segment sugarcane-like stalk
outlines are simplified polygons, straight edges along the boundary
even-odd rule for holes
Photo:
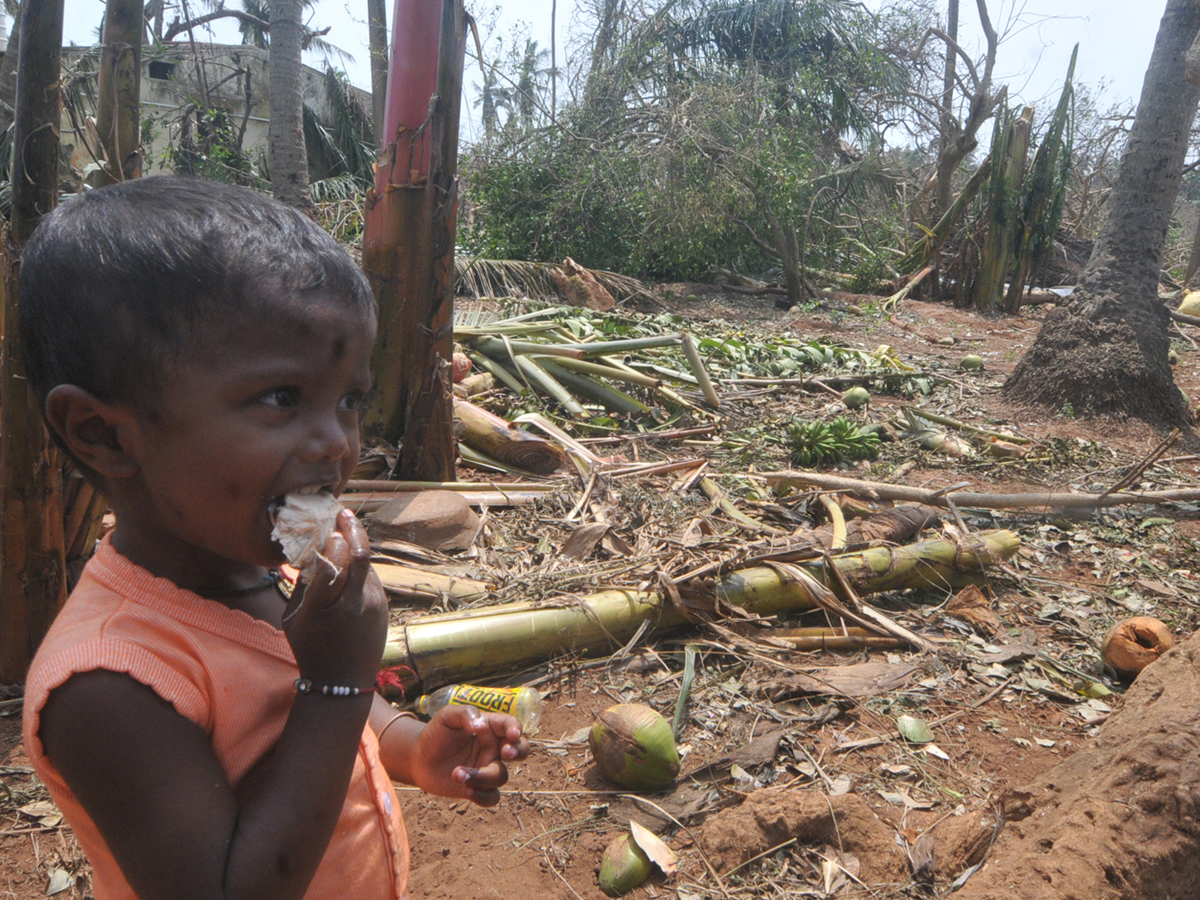
[[[514,340],[503,340],[493,337],[476,337],[469,344],[482,353],[498,361],[505,362],[515,361],[514,357],[518,355],[532,354],[558,356],[582,360],[584,354],[581,350],[562,346],[554,343],[538,343]]]
[[[586,360],[561,357],[554,359],[554,365],[562,369],[566,369],[587,375],[609,378],[649,388],[657,388],[662,384],[660,379],[633,370]]]
[[[588,413],[573,395],[536,361],[528,356],[519,355],[512,358],[523,376],[556,401],[574,418],[583,419],[588,418]]]
[[[455,478],[455,447],[449,368],[453,350],[453,282],[458,193],[457,168],[458,124],[466,30],[462,0],[396,0],[392,19],[394,39],[381,155],[377,163],[375,188],[368,193],[362,265],[371,282],[380,310],[380,328],[372,361],[378,392],[364,416],[365,429],[394,443],[403,437],[395,475],[407,479],[449,481]]]
[[[59,155],[60,94],[63,0],[26,1],[21,7],[18,93],[15,113],[11,219],[2,242],[3,360],[0,364],[0,532],[0,682],[21,681],[37,647],[66,596],[61,455],[48,437],[37,402],[29,388],[18,333],[19,288],[17,262],[20,250],[40,220],[56,205]]]
[[[375,562],[372,566],[385,590],[392,595],[409,601],[428,602],[440,600],[444,597],[450,597],[463,602],[469,602],[486,597],[492,586],[482,582],[467,578],[447,575],[406,565]]]
[[[346,491],[350,493],[359,492],[390,492],[395,493],[431,490],[446,490],[460,492],[492,491],[506,487],[524,492],[535,491],[549,492],[561,488],[561,484],[538,482],[527,482],[507,484],[499,484],[492,482],[430,482],[386,480],[352,479],[347,483]]]
[[[142,35],[144,24],[142,0],[107,0],[102,39],[103,47],[98,81],[96,129],[103,146],[105,165],[88,179],[92,186],[97,187],[139,177],[142,171],[143,153],[141,142],[140,97],[140,72]]]
[[[519,603],[415,618],[390,632],[383,659],[383,666],[407,665],[428,686],[514,671],[564,654],[594,654],[617,649],[632,638],[647,620],[659,632],[715,612],[718,601],[761,616],[812,609],[816,604],[807,584],[768,566],[737,570],[711,583],[678,586],[689,612],[657,592],[611,589],[587,595],[536,603]],[[1020,547],[1019,537],[1008,531],[981,532],[963,545],[941,539],[892,549],[882,548],[832,557],[832,561],[859,593],[960,583],[991,564],[1010,558]],[[818,581],[825,583],[823,560],[798,564]]]
[[[494,489],[490,490],[470,491],[458,492],[470,506],[495,508],[519,506],[531,504],[545,499],[547,495],[545,491],[503,490]],[[341,499],[344,507],[360,515],[367,515],[375,512],[396,498],[395,492],[364,492],[344,494]]]
[[[566,456],[558,447],[519,428],[514,427],[503,419],[460,398],[454,398],[454,415],[461,423],[464,429],[461,435],[462,441],[503,463],[509,464],[539,475],[549,475],[565,465]]]
[[[773,629],[765,633],[770,638],[787,642],[797,651],[853,650],[874,649],[894,649],[906,646],[906,642],[898,638],[880,636],[875,633],[859,627],[836,628],[820,627],[805,627],[788,629]]]
[[[537,360],[550,375],[579,393],[603,404],[608,410],[638,416],[642,415],[653,416],[651,408],[622,391],[600,383],[586,374],[570,371],[559,366],[556,360],[541,358]]]
[[[455,396],[470,397],[485,393],[494,389],[496,382],[495,376],[489,372],[480,372],[466,377],[454,385]]]
[[[722,404],[716,392],[705,368],[696,346],[690,335],[686,334],[681,334],[681,343],[693,375],[696,379],[708,403],[716,408]]]
[[[477,352],[471,352],[467,355],[474,365],[484,370],[502,382],[511,390],[519,396],[525,395],[529,389],[521,382],[503,365]]]

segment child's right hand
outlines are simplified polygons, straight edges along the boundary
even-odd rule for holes
[[[294,653],[301,676],[318,684],[365,688],[373,685],[381,663],[388,622],[387,600],[382,586],[370,565],[370,544],[365,530],[351,511],[343,509],[338,515],[336,529],[322,551],[314,572],[297,586],[283,617],[283,628]]]

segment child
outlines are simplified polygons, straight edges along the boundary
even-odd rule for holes
[[[199,180],[154,176],[94,191],[64,204],[42,222],[22,255],[20,324],[31,383],[56,440],[109,500],[117,518],[41,647],[27,677],[24,726],[27,752],[93,865],[96,900],[403,898],[409,850],[391,779],[487,806],[497,803],[509,763],[529,753],[517,719],[453,705],[425,724],[395,710],[372,691],[387,628],[387,600],[370,567],[367,536],[352,514],[343,510],[316,570],[286,600],[276,567],[285,561],[272,533],[272,510],[288,492],[341,492],[359,459],[359,408],[369,387],[376,312],[368,284],[346,252],[307,218],[253,191]]]

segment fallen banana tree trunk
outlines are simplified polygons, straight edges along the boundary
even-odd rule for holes
[[[1099,493],[1095,494],[1075,492],[1027,492],[1008,494],[997,494],[958,490],[944,492],[804,471],[771,472],[762,475],[772,488],[819,488],[823,490],[843,491],[863,499],[913,502],[946,508],[952,503],[957,507],[997,509],[1097,509],[1121,505],[1200,501],[1200,489],[1187,489],[1160,491]]]
[[[519,428],[513,427],[503,419],[460,398],[454,398],[454,417],[464,428],[459,440],[501,462],[541,475],[548,475],[563,467],[566,462],[565,453],[556,446]]]
[[[384,667],[407,666],[424,687],[515,671],[561,655],[609,653],[631,640],[646,621],[657,630],[671,629],[717,609],[718,605],[735,606],[749,614],[764,616],[816,607],[812,588],[777,568],[755,567],[735,571],[714,581],[695,581],[673,585],[677,603],[658,592],[612,589],[583,596],[417,617],[390,632],[383,659]],[[988,565],[1011,558],[1020,547],[1020,538],[1010,531],[982,532],[964,543],[936,540],[894,548],[876,548],[831,558],[846,581],[860,594],[926,586],[949,587],[973,577]],[[826,584],[823,560],[796,564],[819,583]]]

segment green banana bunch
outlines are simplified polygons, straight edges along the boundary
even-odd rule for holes
[[[829,423],[796,421],[789,428],[788,440],[792,465],[805,468],[832,464],[846,459],[855,460],[873,458],[877,452],[879,438],[875,433],[861,431],[855,423],[842,416]]]

